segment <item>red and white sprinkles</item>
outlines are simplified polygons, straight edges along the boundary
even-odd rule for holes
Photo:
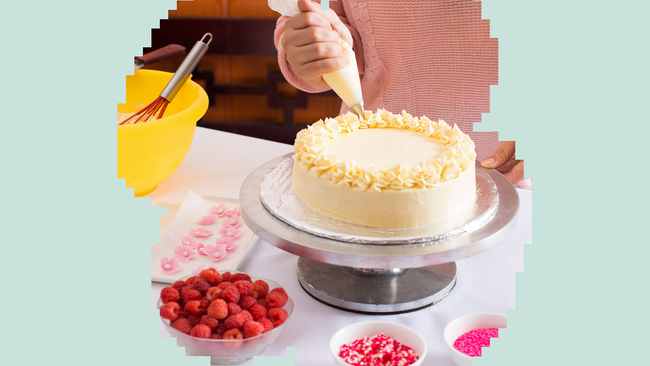
[[[410,365],[417,361],[419,357],[412,348],[402,344],[394,339],[383,334],[356,340],[348,345],[341,346],[339,355],[346,363],[356,366],[403,366]]]
[[[464,354],[473,357],[481,356],[482,347],[489,347],[491,338],[498,338],[498,328],[488,328],[486,329],[478,329],[467,332],[462,335],[454,342],[453,347]]]

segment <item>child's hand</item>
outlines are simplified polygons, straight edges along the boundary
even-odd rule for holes
[[[282,45],[286,53],[287,59],[293,70],[298,76],[314,87],[321,89],[329,89],[328,84],[322,79],[322,75],[341,69],[355,60],[350,60],[342,54],[342,47],[339,42],[340,37],[352,46],[352,38],[348,29],[340,20],[335,12],[331,10],[321,11],[319,5],[308,0],[298,0],[298,7],[302,13],[297,14],[286,21]]]

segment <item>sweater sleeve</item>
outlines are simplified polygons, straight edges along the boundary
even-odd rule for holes
[[[278,52],[278,60],[281,71],[290,84],[300,90],[311,93],[317,93],[325,91],[330,89],[320,89],[312,86],[295,74],[295,73],[287,61],[286,54],[282,46],[282,41],[285,28],[285,24],[289,17],[285,16],[281,16],[277,21],[274,36],[275,45]],[[361,40],[357,31],[350,26],[344,15],[342,5],[336,4],[341,2],[329,3],[334,6],[330,7],[339,15],[340,20],[348,27],[353,39],[353,49],[355,53],[358,69],[361,75],[363,75],[364,65],[363,48]]]

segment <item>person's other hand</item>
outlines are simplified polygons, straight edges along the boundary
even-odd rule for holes
[[[333,10],[320,10],[320,5],[309,0],[298,0],[298,7],[301,12],[288,19],[285,24],[285,30],[282,45],[286,53],[287,59],[293,70],[298,76],[314,87],[321,89],[329,89],[328,84],[322,79],[322,75],[344,68],[352,61],[343,55],[343,49],[339,42],[340,37],[352,47],[352,38],[348,29],[341,21]]]
[[[515,141],[503,141],[492,155],[491,157],[481,161],[481,165],[486,168],[494,168],[503,174],[508,180],[514,184],[518,183],[524,179],[524,164],[523,160],[515,160]]]

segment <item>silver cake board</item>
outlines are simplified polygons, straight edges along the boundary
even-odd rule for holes
[[[337,240],[324,236],[319,236],[297,228],[278,218],[265,207],[260,198],[260,186],[265,176],[292,154],[286,154],[263,164],[247,177],[240,190],[240,199],[242,218],[255,234],[270,244],[301,257],[298,262],[298,280],[305,291],[314,298],[333,307],[356,312],[378,314],[391,314],[418,310],[436,303],[448,296],[456,282],[456,261],[483,252],[501,241],[514,229],[519,203],[518,194],[510,182],[497,171],[483,168],[477,163],[477,174],[486,174],[494,183],[498,196],[498,202],[491,216],[481,221],[480,225],[470,225],[452,235],[435,235],[431,241],[419,240],[396,243],[392,241],[367,243],[359,243]]]

